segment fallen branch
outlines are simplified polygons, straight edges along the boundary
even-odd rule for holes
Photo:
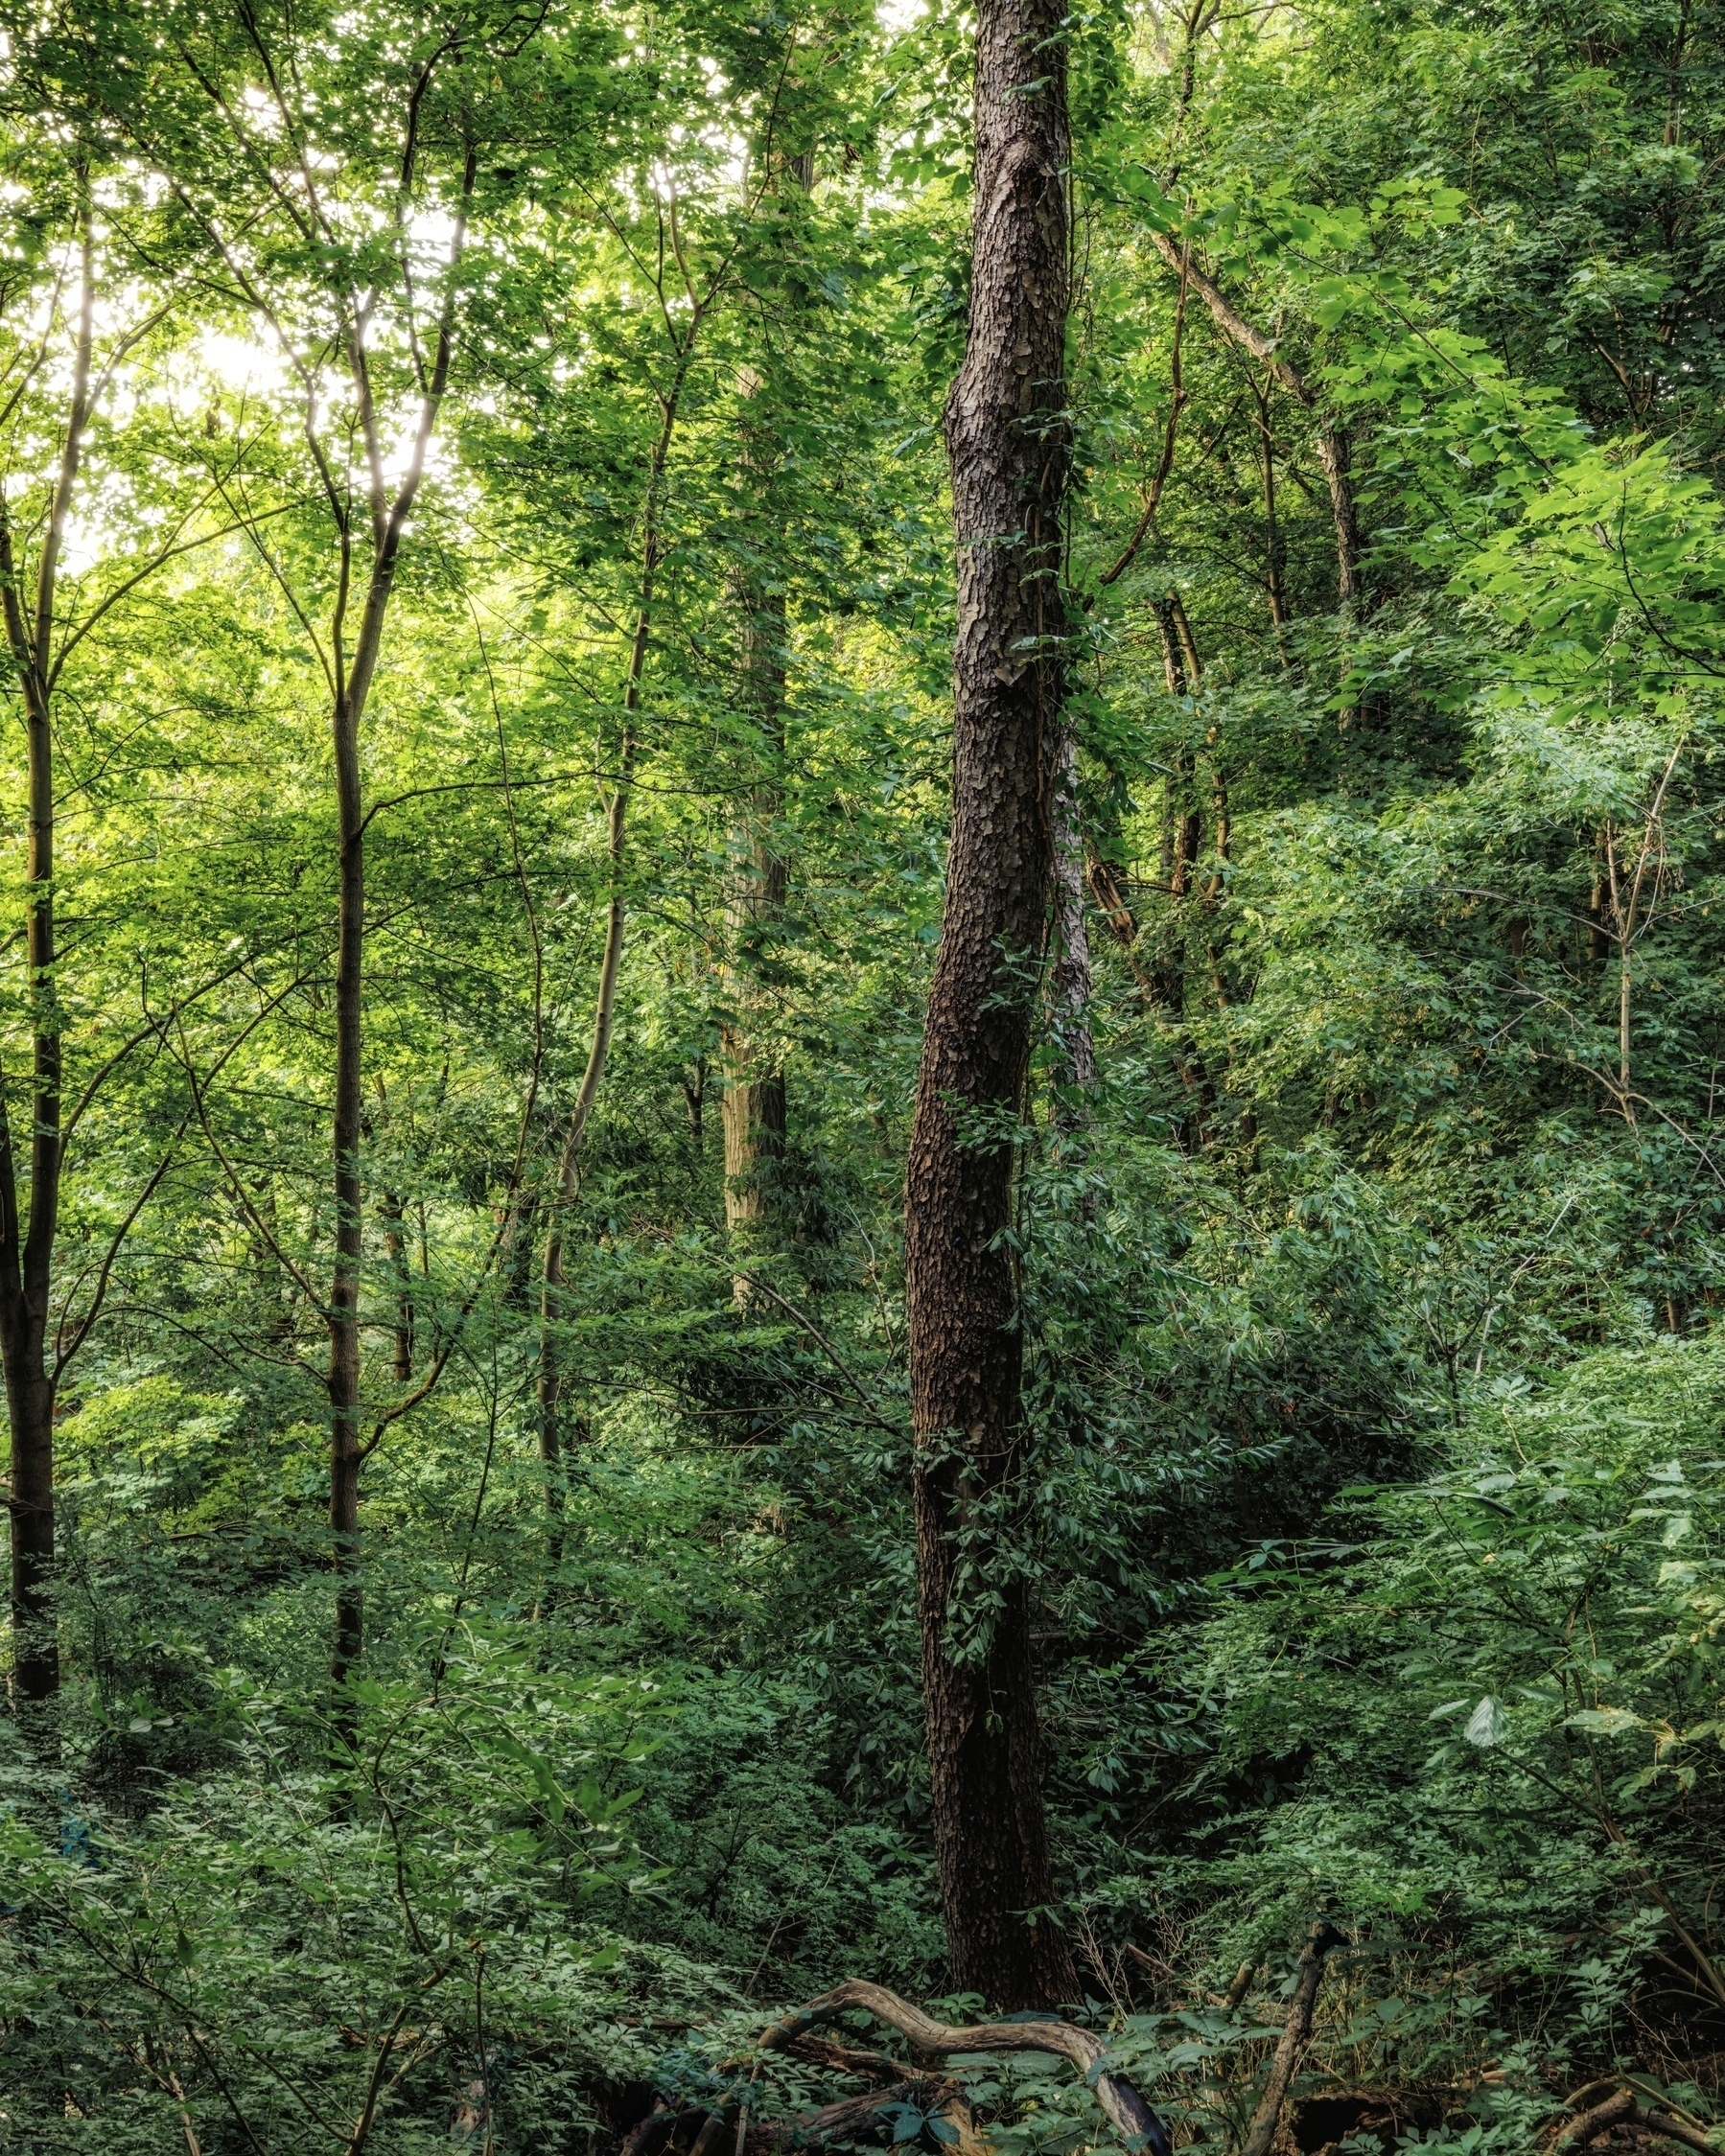
[[[1162,2122],[1127,2079],[1102,2070],[1109,2052],[1106,2042],[1088,2031],[1054,2020],[976,2024],[967,2027],[940,2024],[886,1988],[856,1979],[839,1985],[768,2028],[758,2041],[762,2050],[786,2049],[814,2026],[854,2009],[868,2012],[904,2035],[915,2052],[944,2057],[955,2052],[1006,2052],[1032,2050],[1067,2057],[1094,2087],[1102,2109],[1124,2138],[1147,2144],[1155,2156],[1165,2156],[1170,2146]]]
[[[1065,2057],[1080,2069],[1108,2119],[1127,2142],[1151,2156],[1172,2156],[1164,2125],[1128,2080],[1104,2070],[1109,2048],[1098,2035],[1052,2019],[960,2026],[941,2024],[883,1986],[851,1980],[768,2027],[757,2040],[747,2086],[713,2105],[681,2107],[663,2098],[625,2137],[618,2156],[664,2156],[672,2149],[693,2156],[718,2156],[733,2133],[735,2156],[789,2156],[792,2150],[856,2142],[880,2113],[903,2105],[945,2120],[955,2131],[954,2156],[987,2156],[960,2082],[922,2065],[956,2052],[1044,2052]],[[751,2117],[751,2098],[764,2053],[778,2052],[877,2085],[790,2121],[770,2122]],[[821,2025],[853,2009],[870,2013],[906,2038],[914,2054],[911,2064],[817,2033]],[[722,2071],[738,2074],[744,2061],[733,2058]]]
[[[1558,2148],[1583,2148],[1610,2128],[1631,2118],[1638,2108],[1634,2091],[1623,2088],[1615,2090],[1598,2102],[1578,2114],[1557,2137],[1553,2145]]]
[[[911,2076],[883,2088],[840,2100],[795,2121],[778,2123],[757,2122],[748,2130],[750,2146],[771,2152],[854,2142],[868,2127],[875,2112],[908,2103],[926,2116],[946,2110],[962,2095],[956,2084],[942,2077]]]
[[[1315,2005],[1326,1953],[1340,1942],[1340,1935],[1325,1921],[1313,1924],[1299,1959],[1297,1980],[1281,2037],[1277,2044],[1267,2083],[1252,2120],[1242,2156],[1268,2156],[1278,2124],[1282,2104],[1297,2060],[1310,2037]]]
[[[1720,2143],[1691,2125],[1656,2106],[1637,2103],[1634,2115],[1637,2122],[1645,2125],[1655,2134],[1715,2156],[1719,2156]]]
[[[1566,2100],[1569,2104],[1587,2103],[1554,2137],[1550,2144],[1552,2152],[1584,2150],[1612,2128],[1625,2123],[1643,2126],[1657,2136],[1704,2152],[1706,2156],[1721,2156],[1722,2144],[1693,2121],[1680,2118],[1657,2104],[1639,2100],[1635,2087],[1615,2085],[1608,2080],[1592,2082]],[[1585,2100],[1606,2092],[1591,2104]]]

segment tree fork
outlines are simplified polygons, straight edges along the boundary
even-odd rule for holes
[[[944,412],[957,546],[953,799],[943,925],[929,1004],[907,1171],[906,1230],[920,1610],[935,1837],[953,1983],[1011,2006],[1044,2005],[1076,1995],[1077,1977],[1065,1939],[1048,1919],[1024,1917],[1053,1901],[1026,1589],[1011,1584],[985,1645],[973,1655],[953,1652],[956,1538],[978,1500],[1012,1486],[1022,1448],[1017,1276],[1007,1247],[1016,1151],[1002,1130],[1020,1111],[1051,874],[1050,794],[1063,692],[1065,615],[1060,582],[1061,517],[1069,462],[1062,362],[1069,297],[1064,16],[1049,0],[982,0],[976,22],[972,279],[967,356]]]

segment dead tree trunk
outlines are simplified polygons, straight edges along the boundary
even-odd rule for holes
[[[1049,0],[982,0],[976,22],[972,282],[967,356],[944,414],[953,490],[958,588],[952,822],[942,934],[928,1010],[907,1172],[906,1231],[920,1605],[934,1826],[953,1982],[1008,2005],[1044,2004],[1075,1995],[1077,1976],[1063,1936],[1045,1920],[1028,1926],[1020,1913],[1053,1899],[1026,1591],[1012,1583],[985,1637],[972,1637],[954,1597],[958,1538],[981,1499],[1012,1489],[1022,1447],[1017,1279],[1002,1235],[1009,1224],[1019,1115],[1043,939],[1051,856],[1048,800],[1062,700],[1065,618],[1060,578],[1061,519],[1070,456],[1064,424],[1063,351],[1068,304],[1064,19]]]

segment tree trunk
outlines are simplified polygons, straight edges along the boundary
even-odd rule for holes
[[[40,1708],[56,1697],[59,1678],[58,1645],[52,1595],[56,1535],[54,1494],[54,1385],[44,1367],[44,1339],[41,1313],[9,1293],[6,1316],[0,1327],[12,1458],[11,1485],[12,1598],[13,1685],[19,1706]]]
[[[0,1101],[0,1342],[12,1442],[11,1523],[14,1687],[20,1703],[40,1708],[55,1699],[60,1680],[52,1599],[55,1552],[54,1419],[60,1359],[48,1341],[48,1328],[62,1163],[60,1005],[56,975],[54,899],[56,816],[52,703],[58,567],[90,412],[94,323],[94,242],[88,198],[82,209],[80,300],[70,404],[36,573],[34,618],[26,620],[9,521],[0,505],[0,579],[8,643],[18,673],[26,725],[28,821],[25,941],[33,1039],[33,1082],[30,1210],[27,1232],[20,1217],[10,1119]]]
[[[953,1984],[1014,2006],[1075,1996],[1075,1967],[1060,1931],[1021,1913],[1053,1900],[1026,1590],[1012,1581],[984,1638],[954,1603],[958,1538],[983,1498],[1010,1496],[1022,1452],[1017,1280],[1003,1236],[1010,1223],[1015,1148],[1005,1127],[1020,1113],[1049,882],[1048,798],[1063,689],[1061,520],[1070,454],[1064,426],[1063,349],[1068,303],[1064,18],[1048,0],[982,0],[977,19],[972,283],[967,358],[946,407],[958,573],[952,823],[943,928],[929,1005],[907,1174],[906,1233],[920,1607],[935,1836]]]
[[[1330,497],[1337,550],[1339,605],[1344,612],[1353,608],[1361,594],[1358,518],[1351,474],[1351,446],[1348,436],[1317,413],[1317,396],[1306,380],[1277,350],[1276,341],[1247,322],[1214,282],[1192,266],[1189,251],[1163,233],[1152,233],[1153,243],[1167,264],[1182,277],[1182,293],[1188,286],[1200,295],[1217,325],[1231,341],[1266,366],[1269,375],[1308,410],[1318,416],[1314,440]]]
[[[351,693],[340,699],[333,718],[339,836],[338,952],[335,1001],[336,1045],[334,1124],[336,1226],[334,1265],[327,1317],[330,1357],[326,1381],[331,1414],[330,1530],[338,1584],[332,1678],[338,1687],[358,1661],[362,1647],[362,1588],[359,1572],[360,1373],[358,1310],[362,1194],[360,1158],[362,1062],[361,1002],[365,895],[362,807],[358,741],[358,714]]]
[[[607,806],[607,916],[590,1050],[559,1157],[542,1273],[539,1357],[536,1379],[536,1407],[540,1459],[545,1472],[548,1524],[548,1567],[553,1578],[561,1563],[563,1496],[561,1414],[563,1373],[558,1359],[556,1327],[562,1315],[566,1220],[573,1200],[585,1134],[608,1061],[626,932],[627,897],[625,883],[627,816],[639,746],[639,723],[644,666],[651,638],[657,574],[662,557],[661,525],[666,472],[683,393],[707,309],[704,302],[688,324],[670,389],[661,401],[661,422],[651,455],[643,504],[639,602],[626,669],[617,781]]]
[[[331,1681],[338,1693],[360,1658],[364,1641],[358,1509],[360,1475],[365,1450],[361,1442],[360,1272],[362,1250],[362,992],[365,921],[364,813],[360,751],[361,727],[378,667],[400,552],[447,387],[454,355],[455,290],[476,176],[476,153],[469,144],[448,260],[450,280],[440,313],[434,359],[422,393],[408,466],[390,500],[385,495],[367,360],[358,313],[348,318],[349,357],[372,476],[370,514],[372,554],[362,611],[345,680],[339,667],[353,536],[351,509],[335,497],[331,504],[339,537],[342,575],[329,643],[337,662],[332,726],[338,832],[333,1130],[336,1232],[327,1316],[330,1356],[326,1379],[331,1427],[329,1520],[338,1589]]]
[[[1053,789],[1054,893],[1055,960],[1051,970],[1050,1015],[1059,1059],[1060,1083],[1069,1098],[1057,1105],[1057,1121],[1070,1131],[1089,1120],[1084,1098],[1095,1088],[1097,1073],[1089,1008],[1094,987],[1084,905],[1084,856],[1074,728],[1069,723],[1061,730]]]
[[[729,1008],[721,1032],[726,1217],[733,1244],[743,1257],[768,1235],[776,1205],[775,1176],[783,1152],[786,1124],[785,1080],[771,1042],[771,1015],[762,992],[761,970],[783,913],[787,877],[775,828],[782,810],[786,610],[783,591],[769,587],[757,559],[733,578],[733,593],[740,617],[739,706],[753,734],[747,751],[754,767],[738,828],[733,833],[733,884],[728,897]],[[744,484],[760,492],[769,478],[759,432],[745,411],[741,462]],[[745,398],[757,396],[760,379],[751,371],[745,376]],[[738,1301],[747,1300],[746,1287],[739,1283]]]
[[[406,1253],[403,1200],[398,1194],[385,1192],[379,1207],[384,1223],[385,1254],[396,1290],[396,1315],[392,1375],[398,1384],[408,1383],[413,1376],[414,1309]]]

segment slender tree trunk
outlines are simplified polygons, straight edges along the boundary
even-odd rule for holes
[[[738,828],[733,834],[733,884],[728,902],[729,1011],[721,1031],[722,1105],[727,1228],[739,1258],[772,1241],[787,1124],[786,1088],[761,974],[783,915],[788,876],[778,831],[783,805],[785,653],[788,616],[782,584],[761,568],[770,547],[783,543],[774,501],[774,450],[754,410],[763,380],[752,366],[743,370],[738,459],[743,491],[752,498],[754,540],[731,583],[739,617],[739,704],[756,735],[750,749],[754,769]],[[775,192],[786,200],[781,175],[805,197],[815,181],[813,151],[784,156],[769,146],[764,153]],[[734,1288],[739,1306],[749,1301],[749,1285],[739,1277]]]
[[[1017,1280],[1003,1234],[1009,1225],[1016,1148],[1000,1126],[1020,1113],[1051,866],[1048,799],[1063,693],[1061,522],[1069,455],[1063,426],[1063,348],[1069,296],[1064,19],[1050,0],[981,0],[976,24],[972,281],[967,358],[946,407],[958,567],[953,805],[943,927],[928,1011],[907,1174],[906,1234],[920,1608],[935,1838],[953,1983],[1007,2005],[1047,2004],[1077,1994],[1071,1953],[1055,1926],[1022,1914],[1053,1900],[1026,1588],[1011,1580],[984,1638],[976,1638],[957,1599],[958,1539],[983,1499],[1010,1496],[1022,1453]]]
[[[1270,378],[1317,418],[1314,440],[1330,497],[1337,549],[1339,604],[1344,612],[1353,608],[1361,595],[1358,519],[1351,474],[1351,447],[1348,436],[1317,411],[1317,396],[1301,373],[1277,352],[1275,340],[1264,335],[1242,316],[1213,281],[1191,265],[1190,252],[1164,233],[1154,233],[1152,240],[1164,260],[1202,300],[1217,325],[1235,345],[1264,364]]]
[[[334,1266],[327,1318],[330,1345],[327,1383],[331,1415],[330,1525],[338,1582],[333,1675],[338,1684],[357,1662],[362,1646],[362,1588],[359,1574],[360,1368],[358,1317],[362,1194],[360,1160],[362,1064],[361,1001],[364,925],[364,833],[356,713],[345,697],[335,714],[334,731],[338,827],[338,932],[335,997],[336,1055],[334,1115],[336,1228]]]
[[[1263,502],[1266,526],[1266,583],[1269,611],[1278,648],[1286,664],[1286,652],[1280,636],[1287,620],[1283,583],[1283,564],[1274,474],[1274,440],[1270,419],[1268,396],[1254,386]]]
[[[1093,991],[1093,973],[1084,906],[1084,845],[1074,729],[1069,722],[1060,731],[1053,792],[1054,896],[1055,954],[1050,982],[1050,1017],[1059,1055],[1060,1083],[1070,1098],[1058,1109],[1059,1120],[1071,1130],[1089,1119],[1084,1097],[1095,1088],[1097,1073],[1089,1008]]]
[[[548,1509],[552,1518],[551,1566],[560,1560],[562,1371],[554,1330],[562,1315],[567,1213],[573,1200],[585,1133],[608,1058],[626,929],[626,899],[623,886],[627,809],[636,755],[635,716],[638,707],[640,679],[650,631],[651,575],[643,579],[643,601],[638,616],[625,700],[625,733],[618,779],[607,809],[607,870],[610,892],[593,1034],[588,1057],[561,1150],[542,1275],[540,1353],[536,1387],[539,1451],[547,1481]]]
[[[361,727],[378,666],[403,539],[422,481],[429,448],[447,388],[454,353],[455,275],[463,254],[477,164],[470,146],[449,258],[450,287],[441,312],[433,364],[424,388],[406,473],[389,500],[384,491],[369,373],[357,320],[350,324],[349,357],[373,477],[370,510],[372,553],[364,602],[345,680],[338,672],[345,596],[353,545],[350,511],[335,500],[343,571],[331,643],[338,662],[332,720],[338,840],[333,1127],[336,1229],[327,1321],[330,1352],[326,1379],[331,1426],[329,1518],[337,1588],[332,1681],[338,1693],[357,1664],[363,1647],[363,1600],[359,1526],[361,1397],[359,1308],[363,1226],[361,1160],[363,1059],[362,1001],[365,924],[365,818],[360,751]]]
[[[55,1555],[54,1426],[58,1372],[48,1331],[62,1166],[60,1004],[56,974],[54,885],[56,826],[52,705],[58,567],[90,412],[94,320],[94,241],[89,203],[85,200],[81,240],[81,290],[70,405],[35,579],[34,618],[26,618],[9,520],[0,504],[0,585],[8,639],[19,681],[26,725],[28,803],[26,959],[33,1044],[31,1185],[28,1229],[20,1219],[11,1123],[0,1101],[0,1344],[12,1443],[11,1522],[14,1687],[20,1703],[38,1708],[55,1700],[60,1672],[52,1598]]]
[[[33,1129],[30,1222],[15,1289],[8,1281],[0,1332],[12,1446],[12,1510],[14,1681],[20,1699],[39,1705],[58,1692],[59,1672],[52,1597],[55,1552],[54,1428],[57,1387],[48,1335],[52,1264],[59,1195],[61,1053],[57,988],[53,893],[55,824],[52,736],[43,668],[39,670],[37,693],[26,697],[29,802],[27,960],[33,1007]],[[6,1181],[12,1181],[9,1132]]]
[[[692,1152],[696,1169],[700,1170],[705,1154],[705,1108],[708,1069],[705,1055],[694,1057],[690,1075],[680,1081],[686,1106]]]
[[[396,1293],[396,1315],[392,1375],[397,1384],[409,1382],[413,1375],[414,1311],[406,1251],[403,1200],[398,1194],[385,1192],[380,1202],[385,1252]]]
[[[733,836],[733,881],[727,903],[729,1009],[721,1033],[726,1217],[733,1244],[744,1258],[769,1232],[777,1205],[776,1175],[783,1151],[786,1127],[785,1079],[770,1041],[771,1018],[762,990],[760,971],[783,914],[787,875],[775,829],[782,811],[786,611],[782,589],[771,589],[757,560],[733,578],[733,596],[739,614],[739,705],[755,734],[749,753],[755,767],[741,820]],[[741,461],[744,484],[761,493],[768,487],[768,459],[757,427],[745,412]],[[751,372],[745,380],[745,398],[757,396],[760,380]],[[738,1301],[747,1301],[746,1284],[738,1283]]]
[[[562,1462],[561,1405],[563,1376],[557,1353],[556,1327],[562,1315],[566,1222],[574,1194],[585,1135],[608,1060],[626,931],[625,847],[628,810],[639,745],[638,723],[662,550],[661,522],[666,472],[684,388],[707,309],[702,305],[688,321],[672,383],[661,405],[661,423],[651,454],[642,515],[640,597],[625,676],[622,734],[618,773],[607,808],[607,920],[590,1051],[560,1152],[542,1272],[539,1357],[536,1381],[536,1418],[550,1525],[548,1560],[553,1574],[561,1561]]]

